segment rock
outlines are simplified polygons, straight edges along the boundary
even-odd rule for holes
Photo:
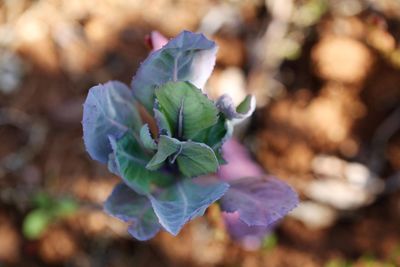
[[[291,213],[290,211],[289,216],[294,218],[302,222],[306,226],[311,229],[317,229],[326,228],[333,225],[338,215],[336,211],[332,208],[328,206],[311,201],[302,201]]]
[[[330,205],[338,209],[345,210],[353,210],[369,204],[375,199],[377,195],[383,191],[384,187],[384,182],[380,179],[370,170],[364,164],[348,162],[333,156],[317,155],[312,162],[312,170],[319,178],[311,182],[305,192],[307,196],[315,201]]]
[[[333,206],[337,209],[346,210],[353,210],[371,203],[374,199],[374,196],[370,194],[366,191],[362,189],[340,180],[329,178],[317,180],[311,182],[305,192],[307,196],[315,201]]]

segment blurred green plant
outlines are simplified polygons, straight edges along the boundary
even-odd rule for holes
[[[399,266],[390,259],[386,261],[387,260],[382,261],[376,258],[373,254],[368,254],[368,253],[364,255],[357,261],[358,265],[356,266],[374,267],[394,267]],[[395,250],[392,252],[394,256],[394,253],[397,251]]]
[[[390,254],[389,258],[391,262],[395,265],[397,264],[398,266],[400,263],[400,244],[398,244],[393,250]]]
[[[313,25],[317,23],[321,18],[328,10],[328,1],[324,0],[310,0],[303,3],[302,3],[294,10],[293,19],[294,24],[300,27],[308,27]]]
[[[272,233],[268,235],[264,238],[262,245],[262,249],[268,251],[274,249],[278,244],[278,238],[276,234]]]
[[[65,197],[59,198],[53,197],[48,194],[44,192],[40,192],[35,195],[32,200],[35,208],[26,215],[23,222],[22,231],[25,237],[32,240],[40,238],[40,237],[50,224],[75,212],[78,207],[77,203],[73,199]]]
[[[281,55],[284,59],[289,60],[297,60],[301,56],[303,45],[305,39],[305,35],[309,33],[309,28],[316,24],[328,10],[328,1],[324,0],[310,0],[306,1],[301,1],[296,4],[296,8],[294,8],[290,23],[290,27],[283,40],[281,40],[279,46]]]
[[[359,258],[353,261],[349,261],[342,259],[332,259],[327,262],[324,266],[325,267],[360,267],[358,266],[367,267],[394,267],[399,266],[397,261],[396,263],[396,257],[398,257],[400,253],[400,247],[396,247],[391,254],[391,255],[388,260],[383,260],[383,261],[376,258],[373,254],[367,253],[363,255]]]

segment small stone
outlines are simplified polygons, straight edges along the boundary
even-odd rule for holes
[[[338,215],[336,211],[332,208],[328,206],[311,201],[304,201],[298,204],[296,209],[289,213],[289,216],[294,218],[300,221],[310,229],[317,229],[326,228],[333,225]]]

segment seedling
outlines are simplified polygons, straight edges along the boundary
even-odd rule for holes
[[[132,81],[130,87],[118,81],[112,81],[92,87],[89,91],[84,107],[83,121],[84,143],[91,158],[108,165],[110,171],[121,177],[122,182],[115,187],[105,204],[105,211],[129,224],[129,233],[138,240],[147,240],[153,237],[162,229],[176,236],[187,221],[203,215],[208,206],[219,200],[222,210],[228,213],[237,212],[240,220],[249,227],[254,226],[266,227],[281,218],[297,204],[297,195],[289,186],[277,180],[260,177],[246,177],[229,181],[221,179],[217,173],[221,165],[226,164],[222,150],[224,143],[231,138],[234,124],[247,117],[254,111],[255,101],[253,96],[246,97],[241,104],[235,107],[231,98],[226,94],[216,101],[210,100],[202,90],[214,67],[217,49],[216,44],[201,34],[185,31],[165,44],[155,43],[167,41],[161,36],[153,34],[150,42],[154,49],[146,60],[142,63]]]

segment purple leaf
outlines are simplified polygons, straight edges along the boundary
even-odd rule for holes
[[[194,218],[203,214],[207,207],[220,198],[226,192],[229,187],[227,183],[215,181],[211,183],[201,184],[196,181],[199,177],[194,179],[184,179],[178,182],[174,185],[162,190],[157,194],[150,195],[150,199],[155,212],[162,226],[169,232],[174,235],[177,235],[185,223]]]
[[[225,165],[221,165],[217,175],[223,180],[230,180],[242,178],[242,177],[255,176],[255,177],[262,176],[264,173],[260,166],[254,162],[245,147],[236,140],[232,138],[226,141],[222,147],[222,153],[224,158],[228,163]]]
[[[117,137],[121,136],[130,129],[135,130],[139,132],[141,125],[141,121],[139,114],[134,105],[134,99],[132,94],[128,87],[122,83],[117,81],[112,81],[95,86],[91,88],[83,107],[83,118],[82,122],[85,147],[92,158],[103,163],[107,163],[109,155],[112,151],[108,136],[112,136]]]
[[[233,239],[239,241],[246,249],[253,250],[257,249],[261,246],[263,238],[273,230],[274,225],[268,226],[249,226],[240,220],[240,216],[238,212],[228,213],[223,211],[222,215],[226,225],[228,231]]]
[[[156,235],[161,228],[158,219],[153,210],[149,199],[136,193],[122,182],[116,186],[113,191],[104,204],[104,208],[107,213],[121,220],[130,224],[128,231],[132,236],[141,241],[150,239]]]
[[[228,191],[221,200],[221,207],[223,211],[230,212],[238,212],[240,220],[247,224],[249,226],[267,226],[282,218],[298,204],[298,197],[291,187],[282,181],[272,177],[264,177],[262,178],[250,177],[239,179],[230,181],[230,187]]]
[[[261,240],[272,228],[272,224],[284,216],[288,212],[295,207],[298,202],[297,194],[285,183],[277,179],[271,177],[265,178],[242,178],[245,177],[265,177],[264,173],[260,166],[252,160],[246,148],[233,138],[225,143],[222,148],[224,158],[227,160],[228,164],[220,166],[218,176],[223,180],[230,181],[231,187],[221,200],[221,207],[225,212],[223,214],[227,228],[233,239],[240,240],[245,247],[256,247],[261,244]]]

